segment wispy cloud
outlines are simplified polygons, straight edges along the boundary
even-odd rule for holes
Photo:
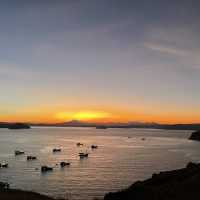
[[[188,52],[185,50],[177,48],[172,46],[166,45],[155,43],[144,43],[144,45],[145,47],[154,51],[156,51],[160,53],[170,54],[176,56],[184,56],[188,55]]]

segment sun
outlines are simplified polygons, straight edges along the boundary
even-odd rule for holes
[[[102,112],[86,111],[88,112],[79,112],[74,114],[73,118],[79,120],[86,120],[99,119],[106,118],[108,117],[108,113]]]
[[[77,112],[60,112],[56,114],[56,118],[62,120],[81,120],[85,121],[90,120],[98,120],[105,119],[110,117],[110,114],[106,112],[100,111],[81,111]]]

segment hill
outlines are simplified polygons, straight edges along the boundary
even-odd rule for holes
[[[199,199],[200,193],[200,164],[189,163],[186,167],[182,169],[164,172],[160,172],[159,174],[153,174],[151,178],[144,181],[139,181],[135,183],[128,188],[124,190],[114,193],[110,193],[104,196],[104,200],[162,200],[186,200],[190,199],[192,200]]]

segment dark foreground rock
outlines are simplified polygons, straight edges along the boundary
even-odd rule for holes
[[[39,194],[34,192],[18,190],[14,189],[10,189],[10,185],[8,183],[4,182],[0,182],[0,200],[56,200],[54,199],[44,195]]]
[[[0,199],[3,200],[55,200],[55,199],[48,197],[44,195],[42,195],[37,193],[24,191],[11,189],[6,189],[8,190],[0,190]]]
[[[139,181],[135,183],[128,188],[124,190],[114,193],[109,193],[105,195],[104,200],[189,200],[193,200],[200,199],[200,164],[189,163],[186,168],[181,169],[172,171],[162,172],[158,174],[153,174],[151,178],[144,181]]]
[[[200,141],[200,130],[198,131],[196,131],[192,133],[189,139],[192,140]]]

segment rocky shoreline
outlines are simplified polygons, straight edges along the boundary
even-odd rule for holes
[[[200,130],[193,132],[189,138],[191,140],[193,140],[200,141]]]
[[[200,164],[190,163],[185,167],[186,168],[171,171],[161,172],[158,174],[152,174],[152,178],[142,181],[138,181],[136,182],[128,188],[118,192],[111,193],[105,194],[104,200],[162,200],[179,200],[198,199],[200,195]],[[200,131],[194,131],[189,138],[191,140],[200,141]]]
[[[56,199],[43,195],[33,192],[29,191],[25,191],[13,189],[0,189],[0,199],[5,200],[56,200]]]
[[[171,171],[161,172],[157,174],[153,174],[151,178],[143,181],[138,181],[136,182],[128,188],[119,192],[109,193],[105,195],[104,200],[164,200],[187,200],[189,199],[194,200],[199,198],[200,194],[200,164],[193,163],[189,163],[185,168]],[[13,189],[5,188],[0,188],[0,199],[7,200],[56,200],[50,197],[33,192],[17,190]]]
[[[117,192],[113,193],[109,193],[105,195],[104,200],[162,200],[179,200],[198,199],[200,195],[200,164],[190,163],[185,167],[186,168],[171,171],[161,172],[158,174],[153,174],[151,178],[144,181],[138,181],[136,182],[128,188],[124,190]]]

